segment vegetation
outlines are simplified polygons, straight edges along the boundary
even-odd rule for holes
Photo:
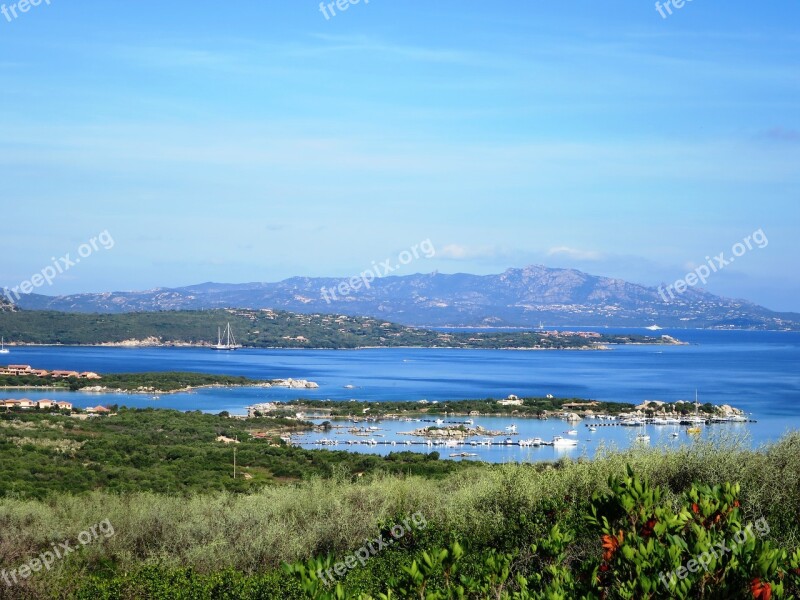
[[[247,347],[348,349],[370,347],[424,347],[554,349],[596,347],[606,344],[651,343],[670,343],[661,338],[633,335],[604,335],[589,339],[578,336],[551,336],[543,332],[479,333],[451,333],[412,328],[368,318],[318,314],[305,315],[282,311],[237,309],[232,310],[183,311],[113,314],[64,313],[49,311],[0,311],[0,328],[7,342],[17,343],[79,345],[118,344],[132,340],[169,344],[208,344],[216,341],[216,328],[229,322],[238,341]]]
[[[417,401],[386,401],[374,402],[318,400],[300,399],[288,402],[285,405],[296,411],[323,411],[333,417],[366,416],[371,417],[393,415],[422,415],[441,416],[445,414],[463,416],[475,411],[483,415],[508,415],[536,417],[549,413],[564,411],[567,404],[584,404],[596,413],[616,415],[621,413],[635,410],[635,406],[629,403],[609,402],[598,402],[592,405],[582,399],[547,398],[521,397],[522,405],[501,405],[502,400],[492,398],[473,400],[443,401],[435,403],[421,403]],[[580,410],[570,407],[569,411]]]
[[[601,453],[592,461],[562,461],[554,464],[492,465],[440,461],[434,456],[400,454],[388,458],[276,446],[273,440],[247,440],[249,432],[271,430],[277,435],[287,423],[258,418],[254,423],[209,414],[121,410],[116,417],[81,420],[58,416],[9,414],[1,417],[0,565],[13,570],[52,546],[107,518],[116,532],[11,587],[0,586],[4,598],[326,598],[336,585],[320,585],[308,571],[309,564],[337,564],[375,537],[390,535],[391,527],[416,513],[424,514],[428,527],[410,533],[337,579],[343,598],[418,598],[422,587],[429,598],[470,598],[782,598],[797,597],[796,551],[800,537],[800,434],[792,434],[770,447],[752,452],[742,440],[716,445],[701,442],[665,453],[658,447]],[[741,526],[753,523],[763,534],[684,579],[680,595],[659,580],[722,541],[731,542]],[[253,479],[232,478],[232,445],[214,441],[219,434],[246,440],[236,446],[238,463]]]
[[[169,392],[206,386],[254,386],[272,383],[269,381],[252,379],[247,377],[197,373],[191,372],[145,372],[140,373],[103,374],[102,379],[54,378],[52,376],[40,377],[33,375],[0,375],[0,386],[11,387],[50,387],[68,389],[74,391],[89,387],[101,386],[110,390],[120,390],[128,392],[142,391],[155,392]]]
[[[99,490],[120,493],[143,491],[183,495],[217,490],[237,493],[252,492],[265,486],[308,479],[314,476],[331,476],[335,471],[353,476],[378,471],[439,477],[474,465],[438,460],[438,454],[396,453],[386,457],[345,452],[311,451],[285,445],[279,438],[282,433],[313,427],[310,423],[279,416],[245,420],[197,412],[185,413],[168,410],[132,410],[114,407],[117,415],[86,419],[24,411],[0,413],[0,496],[45,499],[61,493],[79,494]],[[233,445],[237,453],[238,477],[233,479]],[[240,442],[233,444],[216,441],[219,436]]]

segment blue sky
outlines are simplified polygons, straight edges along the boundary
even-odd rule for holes
[[[326,20],[317,2],[115,2],[50,0],[9,21],[0,14],[0,97],[5,110],[0,126],[1,285],[12,287],[105,229],[114,237],[114,249],[99,251],[37,291],[48,294],[149,288],[212,281],[272,281],[295,275],[348,276],[429,238],[438,251],[436,257],[412,262],[397,273],[438,271],[488,273],[533,263],[569,267],[652,285],[673,280],[761,228],[770,245],[747,253],[708,281],[709,291],[756,301],[775,309],[800,311],[800,271],[794,261],[800,252],[800,4],[787,0],[765,3],[693,0],[663,20],[651,2],[487,2],[364,0]]]

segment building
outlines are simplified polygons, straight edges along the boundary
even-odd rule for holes
[[[92,414],[110,414],[111,410],[105,407],[101,406],[97,406],[95,407],[90,407],[85,409],[85,412]]]
[[[56,406],[61,410],[65,410],[72,411],[73,407],[72,403],[64,401],[58,401],[60,402],[56,402]]]
[[[63,379],[75,377],[73,378],[80,378],[81,376],[79,372],[75,371],[54,370],[50,372],[50,376],[54,378],[59,378]]]
[[[37,402],[37,407],[41,410],[48,410],[53,408],[57,405],[54,401],[46,399],[42,399]]]
[[[27,375],[31,374],[33,370],[30,365],[9,365],[6,369],[6,374],[15,376],[22,375]]]
[[[518,396],[511,394],[506,399],[497,401],[500,406],[523,406],[523,400],[519,399]]]

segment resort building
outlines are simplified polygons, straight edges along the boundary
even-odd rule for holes
[[[0,376],[26,376],[49,377],[61,379],[66,379],[70,378],[98,380],[103,378],[98,374],[93,372],[86,372],[80,373],[76,371],[62,370],[55,370],[53,371],[34,369],[29,365],[10,365],[7,367],[0,367]]]

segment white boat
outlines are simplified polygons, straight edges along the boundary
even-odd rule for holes
[[[531,440],[532,445],[536,447],[543,445],[543,441],[541,438],[537,437]]]
[[[591,426],[593,427],[589,427],[589,432],[595,432],[597,431],[597,427]]]
[[[660,426],[679,425],[681,420],[673,417],[664,417],[662,418],[655,418],[653,422],[654,425]]]
[[[645,424],[644,420],[636,418],[630,418],[626,419],[623,419],[620,423],[621,426],[639,427]]]
[[[4,338],[0,338],[0,354],[9,354],[10,352],[4,345]]]
[[[471,426],[474,425],[474,421],[471,419],[469,419],[463,423],[466,425],[467,425]]]
[[[641,433],[636,436],[636,441],[639,442],[645,443],[646,442],[650,442],[650,436],[646,434]]]
[[[553,438],[552,445],[556,448],[570,448],[575,447],[579,444],[577,440],[567,439],[560,436],[554,436]]]
[[[734,423],[746,423],[748,420],[746,416],[736,414],[738,415],[732,415],[728,417],[728,421]]]
[[[645,328],[648,330],[653,331],[658,331],[663,329],[663,328],[655,324]]]
[[[675,438],[679,437],[679,433],[677,432],[672,432],[671,436],[674,438]]]
[[[505,430],[512,433],[516,433],[517,432],[517,428],[515,424],[513,424],[506,427]]]
[[[436,419],[435,423],[438,425],[444,424],[444,420],[442,419]]]
[[[576,436],[578,435],[578,431],[574,429],[566,432],[568,436],[569,435],[572,436]]]
[[[223,336],[220,328],[218,328],[218,340],[217,344],[211,346],[212,349],[217,350],[235,350],[242,347],[240,344],[237,344],[234,336],[231,330],[230,323],[227,323],[225,336],[225,342],[223,342]]]

